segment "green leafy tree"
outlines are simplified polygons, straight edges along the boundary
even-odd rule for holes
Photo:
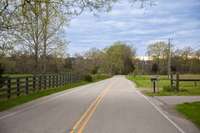
[[[115,42],[114,44],[105,50],[104,62],[104,67],[102,68],[106,69],[104,70],[112,74],[127,74],[134,71],[133,57],[135,56],[135,49],[134,49],[126,44],[127,43],[121,42]]]

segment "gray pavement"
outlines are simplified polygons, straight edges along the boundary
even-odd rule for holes
[[[87,109],[91,103],[95,100],[97,96],[111,84],[110,90],[105,95],[86,125],[83,131],[85,133],[184,133],[184,131],[174,122],[157,106],[150,100],[135,89],[132,83],[126,79],[122,76],[115,76],[113,78],[95,83],[76,88],[72,90],[59,93],[40,99],[24,105],[8,111],[0,113],[0,133],[64,133],[68,132],[80,118]]]

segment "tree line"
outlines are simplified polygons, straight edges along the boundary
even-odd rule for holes
[[[136,52],[135,48],[129,45],[124,42],[119,41],[112,44],[112,45],[102,50],[99,50],[94,48],[85,53],[84,56],[78,56],[79,59],[83,61],[82,62],[78,60],[75,61],[75,66],[72,68],[76,69],[77,67],[81,74],[85,72],[94,74],[99,73],[104,73],[112,75],[121,74],[125,74],[132,73],[134,70],[135,69],[133,57],[134,59]]]
[[[64,71],[60,68],[64,67],[66,55],[65,49],[69,43],[66,39],[66,35],[63,35],[63,27],[69,25],[72,18],[80,14],[86,10],[94,14],[100,11],[104,11],[105,12],[110,11],[114,3],[120,0],[15,0],[0,0],[0,58],[1,66],[5,68],[6,72],[10,72],[14,73],[18,72],[45,73],[51,72]],[[140,2],[142,6],[151,0],[130,0],[130,3]]]
[[[65,57],[60,55],[59,57],[52,55],[48,55],[46,59],[46,69],[47,73],[60,73],[69,71],[73,71],[81,75],[104,73],[112,75],[119,74],[127,74],[133,72],[135,68],[133,59],[135,56],[136,52],[135,48],[132,47],[123,42],[114,42],[113,45],[101,50],[94,48],[91,49],[84,54],[83,55],[77,54],[73,57]],[[10,55],[12,56],[1,58],[1,64],[4,64],[5,68],[5,73],[33,73],[36,69],[34,65],[34,57],[28,54],[24,53],[14,53]],[[38,64],[38,65],[41,70],[39,71],[42,71],[42,64]],[[43,61],[42,58],[38,62]]]
[[[136,68],[136,73],[149,74],[153,73],[152,72],[151,69],[153,65],[153,64],[157,64],[159,71],[160,74],[168,74],[168,67],[170,67],[171,71],[183,73],[200,73],[200,47],[196,47],[196,49],[191,48],[193,47],[188,46],[181,48],[175,48],[174,44],[169,47],[169,44],[163,41],[159,41],[148,45],[147,50],[147,52],[146,52],[149,58],[149,60],[135,60]],[[169,57],[171,61],[170,66],[168,65]]]

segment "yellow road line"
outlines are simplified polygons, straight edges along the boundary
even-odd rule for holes
[[[102,91],[97,97],[90,105],[88,108],[81,117],[76,123],[73,127],[71,131],[69,132],[72,133],[82,133],[85,127],[95,111],[99,104],[102,100],[105,95],[106,95],[110,88],[111,88],[112,84],[110,84],[107,88]]]

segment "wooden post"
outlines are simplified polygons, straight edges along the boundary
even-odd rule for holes
[[[20,96],[20,79],[18,77],[16,80],[17,85],[16,89],[17,93],[17,96]]]
[[[47,87],[47,82],[46,81],[47,79],[45,74],[43,77],[44,89],[48,88]]]
[[[63,85],[65,85],[66,81],[66,75],[64,73],[63,78]]]
[[[72,77],[71,72],[69,72],[69,85],[71,88]]]
[[[32,80],[33,84],[32,83],[33,86],[33,91],[35,91],[36,87],[36,78],[37,77],[33,76],[33,82]]]
[[[170,83],[172,89],[174,85],[173,84],[173,73],[171,73],[170,76]]]
[[[7,98],[9,99],[11,96],[11,78],[8,78],[7,81]]]
[[[62,73],[61,78],[62,76],[61,80],[62,78],[61,82],[62,80],[61,84],[63,87],[64,83],[64,77]]]
[[[67,83],[70,83],[70,72],[68,72],[67,75]]]
[[[56,87],[58,87],[58,74],[56,74]]]
[[[30,78],[26,77],[25,86],[25,94],[28,95],[29,93],[29,79]]]
[[[39,79],[39,89],[40,91],[42,86],[41,85],[41,79],[42,81],[41,76],[40,74]]]
[[[54,88],[55,84],[55,75],[53,75],[53,80],[52,85],[53,83],[52,87]]]
[[[59,81],[60,79],[59,83],[59,86],[63,85],[62,84],[62,74],[57,75],[59,76]]]
[[[63,85],[65,85],[65,74],[63,74]]]
[[[176,90],[179,91],[179,73],[176,73]]]
[[[51,76],[50,74],[48,78],[49,84],[49,86],[47,87],[51,88]]]
[[[157,81],[153,80],[153,92],[156,93],[156,82]]]
[[[63,86],[63,81],[64,77],[63,79],[63,74],[61,74],[61,86]]]

